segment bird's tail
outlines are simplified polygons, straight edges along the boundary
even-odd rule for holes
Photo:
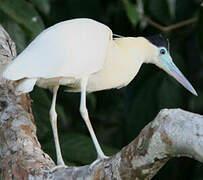
[[[19,95],[23,93],[27,93],[32,91],[37,80],[36,78],[30,79],[26,78],[21,80],[20,79],[19,83],[16,88],[15,93],[17,95]]]

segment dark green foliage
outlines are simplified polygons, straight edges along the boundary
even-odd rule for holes
[[[127,16],[132,24],[132,25],[136,26],[138,24],[139,20],[139,15],[138,8],[136,4],[133,4],[129,2],[125,2],[124,5]]]
[[[168,32],[161,32],[154,27],[143,23],[144,19],[139,13],[139,9],[136,1],[117,0],[31,0],[0,0],[0,22],[6,29],[16,43],[18,52],[22,51],[31,40],[46,27],[63,20],[79,17],[87,17],[95,19],[106,24],[112,29],[114,33],[126,36],[150,36],[156,34],[161,34],[170,40],[170,53],[177,65],[193,85],[199,95],[197,98],[188,92],[172,78],[164,72],[153,65],[143,65],[137,76],[128,86],[118,90],[103,91],[87,95],[87,102],[91,120],[96,133],[104,151],[108,155],[114,154],[136,137],[144,126],[151,121],[162,108],[181,108],[202,114],[203,112],[203,9],[200,5],[201,0],[156,0],[144,1],[144,9],[145,15],[161,25],[171,25],[196,16],[198,20],[194,23]],[[57,97],[58,128],[63,156],[67,164],[81,165],[91,163],[96,157],[96,153],[85,124],[79,114],[79,105],[80,95],[78,94],[64,92],[65,88],[61,87]],[[51,157],[55,158],[55,150],[51,127],[49,120],[49,110],[51,102],[52,92],[36,87],[31,94],[33,101],[33,110],[38,130],[38,136],[43,148]],[[171,160],[157,175],[154,179],[169,180],[196,180],[203,179],[203,165],[195,161],[185,158]]]
[[[0,9],[17,23],[21,25],[28,31],[31,38],[33,38],[38,34],[44,29],[44,26],[41,18],[38,13],[33,6],[33,5],[23,0],[14,0],[16,1],[8,0],[0,0]]]

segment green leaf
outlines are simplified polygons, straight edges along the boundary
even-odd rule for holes
[[[152,18],[159,22],[160,22],[164,25],[170,25],[171,21],[171,19],[169,5],[167,2],[167,0],[150,0],[148,4],[149,13],[151,14]]]
[[[51,100],[48,96],[45,89],[44,89],[36,87],[35,86],[34,91],[31,92],[31,97],[33,101],[32,106],[32,108],[36,125],[37,125],[38,130],[37,132],[38,138],[42,141],[46,140],[47,138],[49,139],[50,134],[52,134],[51,124],[50,123],[49,116],[49,112],[51,104]]]
[[[125,2],[124,5],[126,13],[128,17],[128,18],[134,27],[135,26],[138,24],[139,20],[139,15],[137,5],[129,2]]]
[[[174,19],[176,14],[176,0],[167,0],[169,11],[172,18]]]
[[[157,112],[157,99],[156,95],[157,91],[157,87],[158,87],[160,82],[159,79],[159,73],[152,76],[147,79],[140,79],[141,80],[141,84],[142,86],[138,88],[134,89],[134,88],[129,86],[127,89],[127,94],[125,95],[130,97],[126,98],[126,122],[125,127],[128,141],[132,141],[139,133],[142,128],[146,125],[146,123],[152,120]],[[140,83],[138,80],[139,80],[140,76],[139,78],[137,77],[137,82],[136,84]]]
[[[27,2],[23,0],[14,0],[16,1],[10,0],[0,0],[0,9],[1,9],[10,17],[18,23],[28,30],[30,36],[33,38],[37,35],[44,29],[44,25],[41,19],[41,18],[37,12],[30,3]]]
[[[203,91],[199,91],[198,94],[198,96],[192,96],[190,102],[190,106],[192,110],[193,111],[198,113],[202,113],[203,101],[202,102],[203,96]]]
[[[199,41],[200,49],[201,59],[203,63],[203,50],[202,52],[203,48],[203,7],[200,7],[199,13],[198,16],[199,14],[198,23],[198,32],[199,36],[198,41]]]
[[[9,34],[11,38],[15,43],[17,48],[17,51],[18,53],[22,51],[25,47],[27,43],[25,34],[21,27],[12,19],[5,14],[5,13],[0,10],[0,15],[1,23],[6,30]]]
[[[50,5],[50,1],[48,0],[30,0],[30,1],[33,5],[37,7],[38,10],[39,8],[39,11],[46,15],[48,15],[50,12],[50,7],[51,9]]]
[[[181,106],[183,103],[183,97],[182,95],[185,90],[178,82],[171,77],[165,74],[165,72],[162,72],[162,80],[158,88],[157,97],[158,107],[159,109],[168,108],[181,107]]]

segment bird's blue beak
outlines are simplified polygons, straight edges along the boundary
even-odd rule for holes
[[[173,77],[189,91],[193,94],[197,96],[197,94],[195,90],[190,83],[181,72],[173,62],[171,56],[167,53],[165,54],[160,56],[161,68]]]

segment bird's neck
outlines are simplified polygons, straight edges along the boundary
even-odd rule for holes
[[[136,65],[138,63],[142,64],[143,63],[150,63],[152,58],[154,58],[151,56],[154,56],[154,52],[156,52],[155,47],[148,42],[148,40],[143,37],[126,37],[124,38],[119,38],[114,40],[114,41],[117,45],[121,51],[124,56],[125,57],[129,57],[127,58],[131,61],[136,61]]]
[[[96,73],[93,74],[89,77],[87,89],[89,91],[96,91],[106,89],[123,87],[124,86],[131,82],[136,75],[145,59],[145,53],[140,50],[139,52],[139,42],[135,44],[134,38],[118,38],[118,39],[110,41],[106,56],[104,65],[102,69]]]

